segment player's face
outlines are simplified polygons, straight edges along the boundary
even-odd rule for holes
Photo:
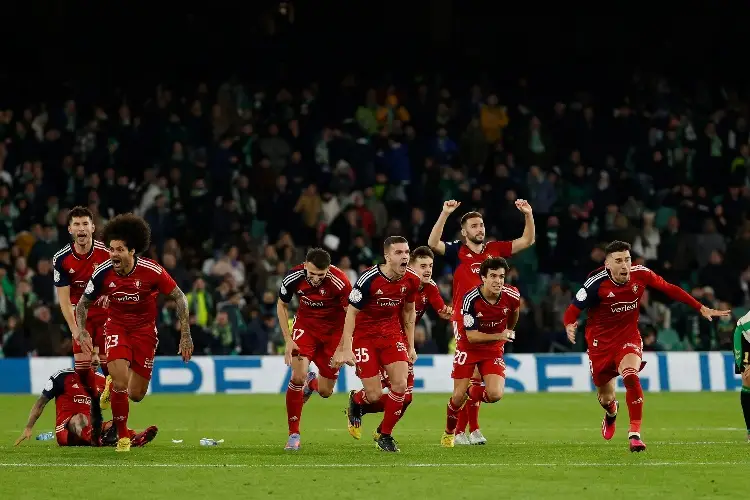
[[[462,235],[468,240],[476,244],[480,244],[484,241],[485,235],[485,226],[482,218],[477,217],[466,220],[462,229]]]
[[[305,265],[306,273],[308,281],[314,286],[320,285],[328,272],[329,268],[320,269],[310,262],[306,262]]]
[[[392,245],[385,254],[386,262],[394,273],[399,276],[403,276],[406,272],[409,260],[410,250],[408,244],[404,243],[397,243]]]
[[[92,240],[92,236],[95,230],[95,227],[92,220],[88,217],[73,217],[68,227],[69,233],[74,239],[75,243],[79,246],[84,247]]]
[[[612,277],[617,283],[625,283],[630,279],[631,265],[632,265],[630,252],[626,250],[621,252],[614,252],[608,255],[605,262],[605,267],[609,270]]]
[[[496,270],[490,269],[488,272],[486,278],[484,275],[482,278],[483,283],[485,292],[489,292],[491,295],[498,296],[501,292],[505,279],[505,269],[500,268]]]
[[[433,259],[429,257],[419,257],[412,262],[411,266],[417,273],[420,276],[422,283],[428,283],[431,279],[433,268]]]
[[[127,248],[124,241],[118,240],[111,240],[109,248],[110,259],[112,262],[114,271],[120,273],[126,269],[131,269],[133,263],[135,251]]]

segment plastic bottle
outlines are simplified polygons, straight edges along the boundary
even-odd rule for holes
[[[55,436],[53,432],[44,432],[46,433],[39,434],[36,438],[36,440],[45,441],[54,439]]]

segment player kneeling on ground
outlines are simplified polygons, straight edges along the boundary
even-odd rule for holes
[[[734,343],[735,369],[736,373],[742,375],[741,404],[747,432],[747,439],[750,443],[750,312],[738,320],[734,335]]]
[[[341,339],[351,286],[345,273],[331,264],[331,257],[324,249],[316,248],[308,251],[305,263],[292,268],[282,281],[277,304],[278,319],[286,343],[285,352],[285,363],[293,369],[286,394],[289,435],[285,449],[294,451],[300,449],[300,423],[303,406],[314,392],[327,399],[333,392],[338,376],[338,369],[331,368],[330,364]],[[299,307],[290,333],[288,304],[296,292],[299,299]],[[317,366],[320,376],[309,371],[310,361]]]
[[[91,397],[87,389],[83,384],[78,374],[73,369],[65,369],[57,372],[48,380],[41,395],[32,407],[27,424],[22,434],[15,442],[16,446],[27,439],[31,439],[34,426],[42,414],[46,405],[50,400],[54,399],[56,408],[56,423],[55,436],[59,446],[114,446],[117,442],[116,429],[111,420],[101,424],[101,438],[96,439],[92,431],[92,422],[97,420],[90,415]],[[152,426],[139,433],[128,428],[128,432],[133,446],[140,447],[150,442],[156,437],[158,430],[156,426]],[[95,398],[104,389],[105,379],[101,374],[95,374],[93,382],[95,382]],[[101,421],[101,415],[97,418]]]
[[[616,377],[621,375],[626,389],[626,399],[630,420],[628,438],[631,452],[640,452],[647,448],[641,437],[641,427],[644,399],[639,373],[645,365],[642,361],[642,339],[638,328],[639,302],[647,286],[660,291],[672,299],[689,305],[710,321],[714,317],[730,316],[731,312],[708,309],[679,287],[669,283],[644,266],[631,266],[630,244],[620,241],[612,241],[605,249],[605,266],[591,273],[564,314],[563,320],[569,340],[574,344],[578,325],[577,318],[582,310],[588,310],[585,334],[592,378],[597,390],[599,402],[606,412],[601,426],[603,439],[609,440],[614,436],[616,419],[619,405],[615,397]]]
[[[515,287],[504,284],[509,265],[504,258],[488,258],[482,262],[479,273],[483,284],[469,290],[462,300],[461,307],[462,320],[458,325],[456,333],[457,343],[453,366],[454,392],[448,403],[446,429],[441,440],[442,447],[453,447],[455,443],[455,433],[459,413],[468,400],[495,403],[503,397],[505,385],[505,364],[503,360],[504,344],[515,339],[514,328],[519,317],[520,293]],[[484,387],[470,383],[476,367],[485,382]]]

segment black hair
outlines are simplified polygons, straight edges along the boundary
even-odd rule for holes
[[[67,225],[69,226],[71,223],[73,218],[81,218],[85,217],[89,218],[92,223],[94,219],[93,213],[88,208],[81,206],[76,206],[69,211],[67,219]]]
[[[463,215],[460,220],[461,227],[463,227],[465,224],[469,219],[478,218],[483,219],[483,218],[482,214],[476,211],[472,211]]]
[[[136,255],[144,254],[150,247],[151,230],[149,225],[143,218],[132,213],[116,215],[105,227],[102,234],[102,239],[104,244],[109,247],[112,240],[119,240],[124,242],[127,250],[134,250]]]
[[[606,257],[607,256],[612,253],[618,252],[629,251],[631,250],[631,246],[629,243],[617,240],[610,242],[604,249]]]
[[[307,252],[306,257],[306,262],[313,264],[317,268],[322,270],[328,268],[331,264],[331,257],[329,253],[325,250],[321,248],[312,248]]]
[[[486,259],[481,263],[480,270],[480,276],[487,277],[490,270],[495,270],[504,269],[507,275],[510,269],[508,262],[504,258],[500,257],[492,257]]]
[[[429,258],[434,259],[434,254],[432,250],[427,246],[421,246],[414,249],[411,253],[410,258],[410,262],[414,262],[419,258]]]
[[[405,237],[399,236],[390,236],[384,240],[383,248],[386,253],[390,248],[392,246],[396,244],[409,244]]]

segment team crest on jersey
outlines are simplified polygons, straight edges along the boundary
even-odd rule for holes
[[[405,286],[401,286],[401,292],[403,295],[406,291],[406,287]]]
[[[633,285],[632,289],[633,293],[637,293],[638,289],[638,285],[636,284],[634,285]]]
[[[463,323],[465,328],[470,328],[474,326],[475,321],[473,317],[469,314],[464,314],[463,319]]]
[[[135,282],[135,286],[136,288],[140,288],[141,283],[140,280],[136,280]]]
[[[504,307],[503,310],[503,314],[507,314],[509,310],[507,307]]]
[[[325,289],[320,289],[320,293],[323,297],[324,295],[325,297],[326,293]]]

